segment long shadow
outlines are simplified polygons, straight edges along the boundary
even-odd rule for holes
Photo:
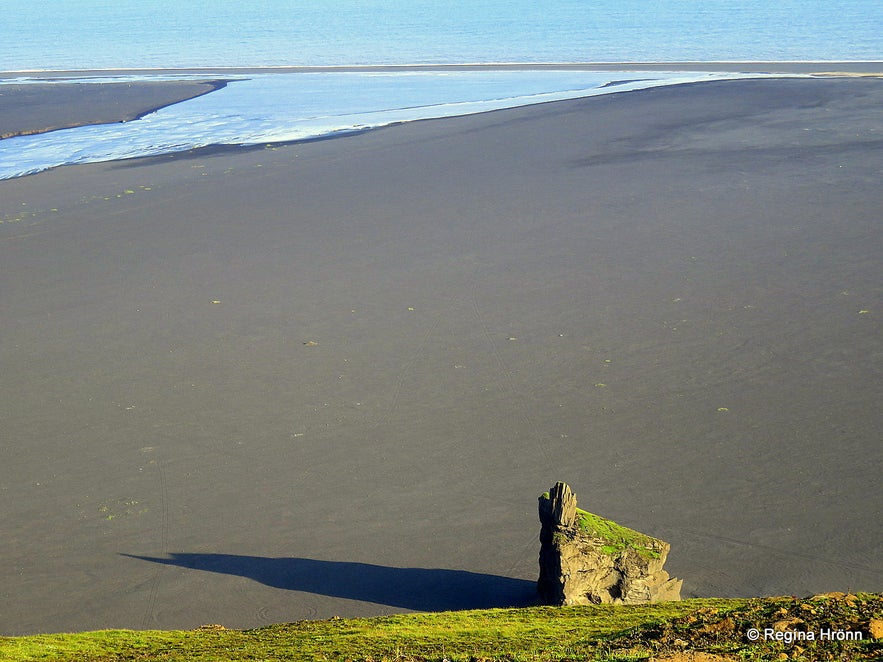
[[[220,554],[171,553],[167,559],[127,554],[122,556],[163,564],[224,574],[246,577],[272,587],[367,602],[418,611],[438,611],[525,606],[537,603],[536,583],[532,581],[451,569],[401,568],[360,563],[299,558],[274,558]]]

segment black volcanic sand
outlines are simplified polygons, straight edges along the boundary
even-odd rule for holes
[[[0,139],[20,135],[26,135],[91,124],[124,122],[139,118],[160,108],[200,96],[225,86],[225,81],[150,81],[93,84],[84,82],[63,84],[55,83],[0,84]]]
[[[570,481],[583,507],[673,543],[668,569],[685,580],[684,596],[744,596],[883,589],[880,474],[883,419],[883,186],[883,82],[869,79],[767,79],[668,87],[397,126],[343,138],[257,149],[225,149],[63,169],[0,183],[0,274],[2,387],[0,625],[3,634],[102,628],[188,628],[211,622],[237,628],[307,618],[514,604],[529,602],[537,572],[537,496],[557,480]]]

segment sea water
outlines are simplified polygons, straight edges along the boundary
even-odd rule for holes
[[[337,2],[268,0],[252,3],[230,3],[211,0],[115,0],[4,0],[0,32],[0,71],[23,71],[212,67],[339,66],[370,64],[559,63],[592,61],[849,60],[883,59],[883,3],[876,0],[758,2],[655,0],[574,0],[522,1],[341,0]],[[130,123],[75,128],[0,141],[0,179],[34,173],[54,166],[158,154],[214,144],[257,144],[345,133],[397,122],[471,113],[532,103],[736,75],[676,72],[508,71],[470,71],[277,73],[232,77],[227,88],[163,109]],[[25,73],[0,79],[0,84],[31,81]],[[94,83],[120,79],[109,74],[88,80]],[[140,74],[122,80],[151,78]]]
[[[0,26],[0,71],[44,69],[126,68],[498,62],[797,60],[873,60],[883,58],[883,2],[872,0],[560,0],[318,0],[259,0],[244,3],[208,0],[3,0]]]

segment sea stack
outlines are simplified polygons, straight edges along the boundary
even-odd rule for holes
[[[559,482],[539,498],[539,515],[541,523],[538,590],[541,602],[549,605],[612,604],[633,604],[679,600],[682,580],[671,578],[663,568],[670,548],[669,544],[578,508],[575,495],[567,484]]]

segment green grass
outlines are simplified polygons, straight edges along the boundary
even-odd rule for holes
[[[750,627],[769,627],[774,621],[799,615],[804,628],[841,627],[866,630],[871,618],[883,618],[883,595],[868,594],[838,598],[707,599],[649,605],[615,606],[547,607],[413,614],[366,619],[337,619],[281,624],[253,630],[228,630],[211,626],[191,631],[107,631],[0,638],[0,662],[46,661],[99,662],[148,661],[297,661],[316,660],[364,662],[459,662],[493,660],[512,662],[540,662],[550,660],[580,660],[603,662],[648,660],[669,651],[704,651],[724,655],[733,660],[774,660],[783,652],[793,655],[797,649],[782,642],[750,643],[745,634]],[[865,636],[865,640],[803,647],[800,654],[789,659],[812,661],[824,659],[859,661],[882,659],[883,645]]]
[[[660,558],[659,546],[660,541],[652,537],[621,525],[613,521],[576,507],[577,521],[580,530],[585,534],[602,542],[601,551],[612,556],[617,556],[628,548],[632,549],[645,558]],[[546,500],[551,499],[549,491],[542,493],[542,498]]]
[[[657,547],[660,541],[647,535],[620,525],[615,522],[578,508],[576,510],[580,530],[590,536],[600,539],[605,543],[600,549],[605,553],[611,555],[617,555],[629,547],[645,558],[659,558],[660,554]]]

